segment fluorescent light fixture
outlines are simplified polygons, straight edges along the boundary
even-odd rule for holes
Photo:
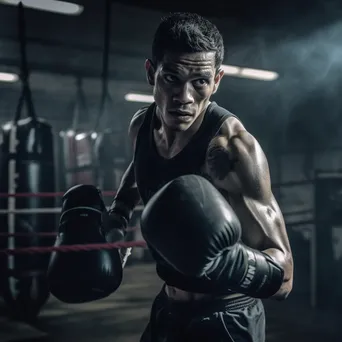
[[[272,81],[276,80],[279,76],[279,74],[275,72],[266,70],[255,69],[249,68],[242,68],[237,66],[227,65],[222,65],[221,67],[224,72],[226,76],[232,76],[241,78],[245,78],[258,80],[265,81]],[[154,97],[151,95],[129,93],[125,95],[125,100],[131,102],[150,103],[154,102]]]
[[[221,69],[225,72],[225,75],[237,75],[241,72],[240,71],[241,68],[235,66],[225,65],[221,65]]]
[[[85,133],[80,133],[75,136],[75,140],[79,141],[85,138],[86,138],[87,134]]]
[[[15,82],[19,80],[19,76],[16,74],[4,72],[0,72],[0,81],[3,82]]]
[[[154,101],[154,97],[151,95],[137,94],[131,93],[129,93],[125,95],[125,100],[131,102],[151,103],[155,102]]]
[[[235,66],[225,65],[220,66],[225,73],[225,75],[233,76],[242,78],[246,78],[264,81],[272,81],[276,80],[279,76],[279,74],[275,72],[266,70],[255,69],[247,68],[243,68]]]
[[[76,133],[72,130],[68,130],[66,133],[66,135],[69,137],[71,137]]]
[[[11,129],[13,125],[12,122],[9,122],[7,123],[2,126],[3,130],[10,130]]]
[[[20,2],[26,7],[38,10],[57,13],[67,15],[79,15],[83,12],[84,8],[83,6],[73,3],[64,1],[52,0],[0,0],[0,4],[4,4],[13,5],[17,6]]]
[[[247,68],[243,68],[241,71],[241,77],[245,77],[246,78],[262,80],[267,81],[271,81],[275,80],[280,76],[275,72],[264,70],[253,69]]]

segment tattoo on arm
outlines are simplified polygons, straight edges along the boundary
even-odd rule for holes
[[[222,146],[214,146],[209,149],[207,156],[207,162],[209,169],[213,176],[218,178],[219,180],[223,180],[227,175],[230,172],[234,169],[234,164],[238,161],[235,159],[233,159],[228,150]]]

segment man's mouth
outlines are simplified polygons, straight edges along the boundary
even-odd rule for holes
[[[188,123],[192,121],[193,115],[191,113],[183,111],[170,111],[170,113],[177,121],[185,123]]]
[[[173,110],[175,111],[170,111],[171,114],[179,116],[192,116],[192,114],[190,112],[178,110]]]

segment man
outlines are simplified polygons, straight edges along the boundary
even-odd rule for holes
[[[259,144],[245,128],[237,117],[210,101],[211,97],[217,90],[224,73],[220,68],[223,61],[224,49],[222,36],[213,24],[199,15],[187,13],[175,13],[163,19],[155,34],[152,50],[152,59],[146,60],[145,65],[148,83],[153,87],[155,103],[138,111],[133,117],[129,129],[129,135],[134,145],[134,158],[125,173],[110,211],[112,223],[106,236],[108,241],[113,241],[127,226],[134,209],[141,199],[145,205],[158,190],[171,180],[186,174],[197,174],[206,178],[225,196],[241,222],[242,230],[241,240],[246,246],[262,252],[275,262],[284,271],[282,285],[272,298],[285,299],[291,291],[293,278],[293,262],[283,217],[272,192],[267,160]],[[220,294],[200,289],[201,279],[191,279],[197,291],[189,291],[170,285],[168,279],[170,272],[181,280],[182,276],[170,268],[165,269],[162,260],[152,251],[156,258],[158,274],[166,283],[153,305],[149,322],[140,342],[179,341],[207,341],[210,335],[214,341],[251,341],[260,342],[265,340],[265,318],[262,301],[237,292]],[[187,242],[191,254],[191,241]],[[207,281],[201,283],[211,286]]]

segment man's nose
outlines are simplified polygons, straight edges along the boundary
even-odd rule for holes
[[[194,102],[193,91],[193,87],[188,83],[184,83],[176,88],[175,91],[173,98],[174,101],[179,103],[183,105],[185,104],[189,104]]]

